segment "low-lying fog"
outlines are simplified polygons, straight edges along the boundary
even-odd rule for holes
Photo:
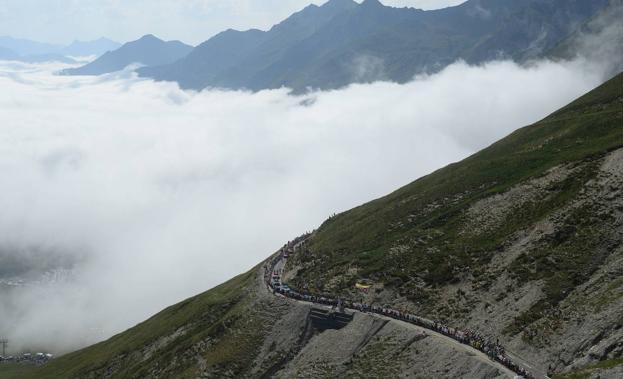
[[[53,76],[60,66],[0,64],[0,262],[13,262],[19,275],[29,272],[20,259],[46,273],[57,261],[62,275],[52,274],[0,293],[0,334],[10,339],[12,351],[41,348],[60,353],[104,339],[137,323],[166,306],[210,288],[256,265],[289,239],[315,227],[330,215],[387,193],[431,171],[469,155],[522,126],[540,119],[603,81],[599,66],[578,61],[571,63],[542,62],[526,68],[507,62],[496,62],[476,68],[458,62],[438,74],[417,79],[405,85],[378,83],[293,98],[286,89],[254,93],[208,90],[198,93],[181,91],[176,85],[136,79],[129,71],[98,78]]]

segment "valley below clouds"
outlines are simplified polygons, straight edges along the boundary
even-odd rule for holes
[[[176,84],[139,79],[129,70],[99,77],[70,77],[53,75],[66,66],[0,63],[0,260],[13,263],[16,271],[2,270],[0,280],[24,279],[23,284],[0,287],[0,334],[10,339],[12,349],[46,349],[60,354],[112,336],[169,305],[206,290],[256,265],[291,238],[319,226],[328,216],[383,195],[422,176],[476,152],[518,128],[537,121],[602,82],[606,68],[581,60],[559,63],[544,61],[521,66],[506,60],[473,67],[459,61],[435,75],[418,77],[406,84],[379,83],[354,85],[345,89],[294,96],[286,89],[251,92],[210,89],[201,92],[181,91]]]

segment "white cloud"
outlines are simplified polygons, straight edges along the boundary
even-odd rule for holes
[[[377,83],[299,97],[290,97],[284,89],[256,93],[209,91],[198,93],[180,91],[174,84],[138,80],[127,72],[98,78],[57,77],[50,74],[59,67],[6,64],[0,65],[0,170],[0,250],[38,248],[85,258],[77,266],[74,277],[60,284],[35,286],[16,292],[17,297],[0,297],[0,335],[8,335],[14,347],[43,346],[60,350],[75,348],[119,332],[168,305],[209,288],[255,265],[287,240],[318,225],[328,214],[349,208],[389,192],[441,166],[460,159],[520,127],[542,117],[600,83],[600,70],[577,63],[554,64],[546,61],[525,69],[509,62],[496,62],[476,68],[458,62],[440,73],[405,84]]]

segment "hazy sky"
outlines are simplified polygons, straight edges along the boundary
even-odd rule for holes
[[[266,29],[311,3],[322,4],[327,0],[0,0],[0,35],[8,35],[47,42],[68,43],[75,39],[86,40],[98,38],[104,36],[123,42],[136,39],[145,34],[151,33],[165,39],[180,39],[187,43],[198,44],[213,35],[228,28],[242,29],[255,28]],[[427,9],[440,8],[461,3],[465,0],[382,0],[384,4],[394,6],[407,6]]]

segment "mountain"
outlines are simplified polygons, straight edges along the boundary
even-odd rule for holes
[[[0,59],[5,60],[11,60],[29,63],[59,62],[69,64],[77,63],[67,55],[74,55],[74,56],[99,54],[108,50],[100,51],[109,48],[114,49],[118,44],[112,41],[105,39],[89,42],[76,42],[66,47],[23,39],[18,39],[6,36],[0,37]]]
[[[34,64],[37,63],[56,62],[68,64],[73,64],[77,62],[75,60],[64,55],[55,53],[50,53],[46,54],[30,55],[22,56],[18,56],[15,60],[26,63],[30,63]]]
[[[541,56],[565,39],[598,11],[608,4],[609,0],[596,0],[588,2],[583,0],[470,0],[459,6],[431,11],[383,6],[378,0],[366,0],[359,4],[351,0],[332,0],[319,7],[312,5],[293,15],[268,31],[251,30],[243,32],[228,30],[201,44],[186,57],[174,63],[160,67],[146,67],[139,70],[139,75],[160,80],[177,81],[183,88],[198,89],[213,87],[258,90],[286,86],[299,93],[309,88],[328,89],[342,87],[351,83],[385,80],[406,82],[419,73],[436,71],[459,59],[475,64],[498,58],[507,58],[522,61]]]
[[[623,71],[623,50],[619,48],[623,45],[623,28],[620,21],[623,19],[623,0],[611,0],[610,5],[601,10],[549,53],[549,57],[555,60],[570,60],[578,57],[595,62],[602,62],[605,66],[605,71],[613,76],[617,73]]]
[[[98,57],[107,52],[115,50],[122,46],[119,43],[103,37],[96,40],[90,41],[75,41],[61,50],[63,55],[80,57],[78,56],[90,56],[94,55]]]
[[[27,63],[38,63],[55,62],[59,62],[69,64],[75,63],[74,60],[63,55],[52,53],[29,55],[20,55],[14,51],[8,48],[0,47],[0,60],[17,61]]]
[[[178,41],[171,41],[165,42],[152,35],[146,35],[139,39],[125,44],[117,50],[109,51],[94,61],[78,68],[62,70],[62,74],[67,75],[99,75],[121,70],[130,65],[135,63],[145,65],[162,65],[171,63],[182,58],[188,54],[193,48]]]
[[[0,47],[0,60],[14,60],[20,56],[17,53],[10,49],[2,47]]]
[[[182,60],[171,65],[160,67],[146,67],[139,70],[139,75],[154,77],[160,80],[167,80],[178,81],[182,87],[187,88],[199,89],[209,86],[220,86],[229,87],[225,81],[236,82],[235,88],[245,87],[241,83],[261,67],[269,66],[279,59],[286,49],[291,48],[318,31],[337,14],[351,10],[357,7],[356,3],[351,0],[333,0],[320,7],[312,4],[301,11],[294,14],[280,24],[276,25],[267,32],[254,29],[243,32],[230,29],[219,34],[195,48],[192,53]],[[245,67],[241,67],[240,62],[244,62]]]
[[[14,51],[17,54],[21,56],[28,56],[49,54],[58,53],[62,47],[59,45],[45,43],[24,39],[19,39],[8,36],[0,36],[0,46]]]
[[[386,196],[330,218],[287,260],[282,279],[292,286],[323,296],[357,299],[370,304],[408,311],[458,328],[474,330],[507,347],[507,355],[530,362],[532,372],[562,374],[597,373],[603,378],[616,377],[623,363],[623,331],[621,317],[623,301],[623,73],[541,121],[521,129],[461,162],[449,165]],[[106,341],[62,357],[31,372],[34,378],[75,378],[108,377],[131,378],[210,377],[388,377],[483,378],[512,376],[509,371],[467,345],[423,327],[359,311],[344,329],[322,331],[310,318],[310,305],[277,297],[266,289],[263,268],[280,257],[277,253],[263,264],[207,292],[170,307],[142,323]],[[371,287],[364,293],[354,286],[363,279]]]

